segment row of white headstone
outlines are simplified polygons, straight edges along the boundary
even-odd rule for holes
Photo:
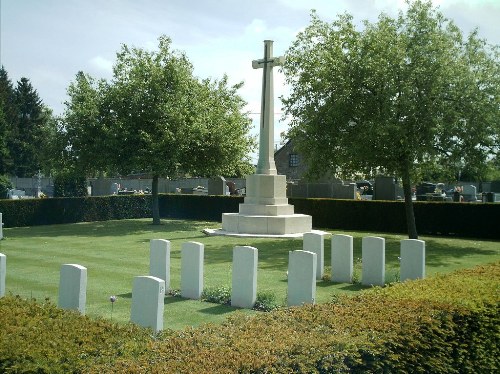
[[[150,274],[146,276],[138,276],[133,279],[131,321],[145,327],[150,327],[156,331],[163,329],[164,298],[170,289],[170,241],[161,239],[150,240]],[[304,233],[303,250],[289,251],[287,305],[292,306],[315,302],[316,281],[322,279],[324,272],[324,241],[326,233]],[[256,302],[258,249],[248,246],[235,246],[233,252],[231,306],[245,308],[252,308]],[[204,244],[196,242],[182,243],[181,254],[181,297],[200,300],[203,290]],[[63,264],[60,273],[59,298],[58,306],[65,309],[75,309],[85,315],[87,272],[85,267],[75,264]],[[383,285],[385,281],[385,239],[378,237],[364,237],[362,241],[362,285]],[[353,279],[353,236],[337,234],[332,236],[331,248],[332,282],[351,283]],[[425,241],[407,239],[401,241],[400,274],[401,280],[425,278]],[[5,292],[6,256],[0,253],[0,298]]]

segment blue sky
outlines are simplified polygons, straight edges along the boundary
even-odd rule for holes
[[[194,66],[196,75],[202,78],[220,78],[225,72],[233,83],[245,81],[240,93],[248,103],[247,109],[253,113],[260,112],[261,70],[252,70],[251,61],[263,57],[263,39],[273,39],[275,55],[283,54],[290,45],[298,32],[310,23],[310,10],[314,8],[323,20],[332,20],[340,13],[349,12],[358,23],[365,19],[374,21],[382,11],[394,16],[404,5],[404,0],[172,0],[0,0],[0,61],[14,82],[24,76],[30,79],[44,103],[58,114],[63,113],[67,87],[80,70],[99,78],[110,78],[115,55],[122,44],[154,49],[161,34],[171,36],[175,48],[184,51]],[[493,44],[500,44],[500,0],[433,0],[435,4],[466,33],[479,26],[480,35]],[[275,97],[287,93],[282,73],[275,73]],[[276,141],[286,126],[276,115]],[[280,101],[276,99],[275,108],[278,113],[281,107]],[[254,114],[254,123],[258,124],[258,114]]]

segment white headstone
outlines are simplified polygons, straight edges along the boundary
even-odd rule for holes
[[[351,283],[353,276],[353,237],[349,235],[339,234],[332,235],[331,246],[331,266],[332,272],[331,279],[333,282],[346,283]]]
[[[385,283],[385,239],[380,237],[364,237],[362,240],[362,285],[372,285],[383,286]]]
[[[316,253],[317,256],[316,277],[317,280],[321,280],[324,274],[324,241],[326,234],[324,233],[308,232],[303,235],[303,250],[311,252]]]
[[[135,323],[143,327],[151,328],[156,332],[163,329],[164,298],[165,296],[165,282],[160,278],[149,276],[136,276],[133,281],[131,316],[131,322]]]
[[[182,243],[181,256],[181,296],[185,298],[194,299],[200,299],[203,291],[203,271],[204,249],[203,243],[193,242]]]
[[[4,239],[3,238],[3,217],[1,212],[0,214],[0,240]]]
[[[150,242],[150,266],[149,275],[155,277],[159,278],[165,281],[165,293],[168,293],[170,289],[170,241],[162,239],[151,239]]]
[[[87,278],[87,268],[77,264],[62,264],[60,272],[59,297],[58,306],[63,309],[73,309],[78,310],[81,314],[85,314]]]
[[[401,241],[401,252],[400,275],[400,279],[402,282],[409,279],[421,279],[425,278],[425,242],[421,240],[411,239],[406,239]]]
[[[257,274],[258,252],[256,248],[248,246],[236,246],[233,250],[232,284],[231,299],[231,306],[251,309],[255,305],[257,290]]]
[[[5,295],[5,291],[6,271],[6,255],[0,253],[0,297],[6,296]]]
[[[316,254],[311,252],[298,250],[298,251],[289,251],[288,280],[288,306],[292,306],[306,304],[314,304],[316,296],[316,271],[317,261]]]

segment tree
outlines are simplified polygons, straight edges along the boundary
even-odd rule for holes
[[[293,117],[288,135],[311,166],[311,172],[319,173],[329,170],[341,175],[377,168],[401,177],[403,184],[409,238],[418,238],[413,211],[411,187],[428,165],[440,163],[452,166],[465,159],[468,164],[481,164],[489,154],[499,151],[499,63],[498,46],[490,47],[474,32],[464,41],[461,31],[427,1],[408,2],[408,10],[394,19],[382,13],[376,23],[365,22],[363,30],[357,30],[350,15],[342,15],[331,24],[321,21],[313,11],[311,24],[300,34],[287,52],[284,72],[292,93],[284,100],[285,112]]]
[[[123,45],[115,63],[112,82],[96,82],[81,72],[68,90],[70,98],[65,115],[65,123],[74,160],[86,169],[113,169],[125,174],[135,170],[152,174],[153,214],[153,224],[160,224],[158,201],[158,181],[160,176],[173,177],[183,173],[198,175],[229,173],[240,174],[248,170],[250,164],[248,154],[254,144],[253,139],[247,136],[251,122],[247,115],[242,113],[244,102],[237,94],[240,84],[229,88],[226,77],[218,81],[205,80],[201,81],[194,77],[193,68],[185,54],[171,49],[171,40],[167,37],[160,37],[158,51],[148,51]],[[93,145],[87,146],[93,140],[97,140]]]
[[[11,125],[16,117],[16,114],[14,100],[14,89],[6,71],[3,66],[0,69],[0,174],[4,174],[11,171],[13,164],[9,149],[9,140],[11,136]]]

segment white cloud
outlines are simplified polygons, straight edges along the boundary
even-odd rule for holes
[[[101,73],[108,74],[112,72],[113,64],[113,62],[101,56],[96,56],[91,59],[90,59],[89,63],[92,68],[101,72]]]

